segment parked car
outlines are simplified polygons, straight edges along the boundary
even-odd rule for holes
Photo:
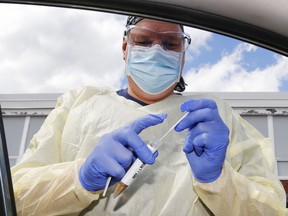
[[[60,0],[56,1],[48,0],[0,0],[0,3],[14,3],[51,6],[91,10],[100,11],[130,15],[141,15],[141,16],[176,22],[188,26],[215,32],[260,46],[276,52],[288,57],[288,17],[287,8],[288,4],[286,0],[278,0],[274,1],[262,0],[251,0],[244,3],[242,1],[220,0],[216,2],[209,0],[167,0],[124,0],[120,1],[106,0]],[[288,185],[287,181],[283,181],[286,191],[288,190]]]

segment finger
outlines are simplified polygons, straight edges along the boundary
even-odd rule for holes
[[[133,131],[134,130],[138,135],[143,129],[149,128],[148,127],[156,125],[162,123],[167,116],[167,114],[163,114],[165,113],[161,114],[150,114],[143,117],[134,121],[134,122],[129,125]]]
[[[218,118],[217,111],[218,110],[213,110],[209,108],[202,108],[204,109],[196,110],[190,113],[181,121],[176,125],[174,129],[178,132],[182,131],[188,128],[192,128],[196,126],[199,122],[207,122],[212,121]]]
[[[155,158],[152,153],[151,151],[144,142],[138,135],[136,132],[128,128],[127,127],[127,131],[123,133],[118,134],[119,139],[120,143],[124,146],[127,146],[133,150],[133,151],[142,162],[146,164],[152,164],[155,162]]]
[[[125,169],[114,159],[110,157],[105,156],[101,158],[102,159],[91,163],[89,163],[93,172],[94,173],[98,173],[100,178],[102,176],[106,177],[111,176],[112,176],[117,179],[121,179],[125,174]],[[92,181],[94,180],[92,179],[91,179]]]
[[[210,99],[192,99],[185,101],[181,106],[180,108],[182,112],[186,111],[187,112],[193,112],[193,111],[201,109],[206,108],[214,109],[218,107],[217,106],[216,102]]]
[[[190,153],[194,151],[194,147],[193,142],[192,142],[194,138],[191,136],[192,131],[190,130],[189,130],[186,137],[184,146],[183,151],[186,153]]]
[[[127,130],[121,130],[121,133],[116,133],[116,137],[118,137],[118,139],[123,146],[131,148],[133,151],[142,162],[148,164],[153,164],[155,161],[155,156],[153,156],[152,152],[138,135],[142,130],[148,127],[162,123],[167,116],[167,114],[160,114],[156,115],[152,114],[150,114],[136,120],[132,123],[124,128]]]
[[[205,148],[207,144],[207,139],[209,135],[207,133],[203,133],[201,134],[200,134],[193,139],[193,141],[195,152],[197,156],[201,156],[204,151]]]
[[[195,127],[191,129],[191,135],[190,133],[191,139],[193,139],[194,144],[198,142],[203,142],[205,146],[205,149],[217,150],[217,148],[222,146],[223,145],[227,145],[229,141],[229,130],[225,124],[220,124],[219,122],[211,121],[209,122],[202,122],[198,123]]]
[[[187,154],[189,154],[193,152],[193,151],[195,152],[197,156],[201,156],[204,151],[205,146],[205,142],[201,142],[202,136],[205,136],[205,134],[201,134],[195,137],[193,136],[187,136],[188,140],[185,145],[183,149],[183,151]]]
[[[195,152],[198,157],[199,157],[203,154],[204,150],[204,148],[202,147],[195,146],[194,149]]]
[[[198,147],[199,148],[205,148],[205,152],[208,154],[210,154],[208,153],[215,154],[216,157],[216,152],[219,151],[223,151],[223,149],[226,149],[228,145],[228,140],[221,135],[218,135],[206,133],[202,133],[195,137],[193,141],[194,147],[194,148]]]
[[[157,158],[159,154],[158,151],[155,151],[153,155],[155,159]]]
[[[189,129],[191,138],[193,139],[199,135],[203,133],[213,133],[218,130],[219,126],[218,124],[214,124],[216,123],[212,121],[208,122],[200,122],[198,123],[193,127]]]
[[[116,151],[112,151],[117,153],[112,156],[125,170],[130,167],[133,161],[133,156],[134,158],[133,152],[132,152],[128,149],[122,145],[118,145],[117,144]]]
[[[120,146],[124,149],[119,150],[115,151],[118,153],[114,157],[118,162],[125,170],[130,167],[133,163],[138,157],[135,152],[131,149],[128,149],[122,145],[117,145]],[[159,154],[158,151],[155,151],[153,154],[154,159],[156,159],[157,158]]]
[[[198,154],[198,156],[202,154],[202,150],[199,149],[199,147],[194,145],[194,139],[198,136],[204,133],[208,133],[210,130],[209,123],[203,123],[199,122],[194,128],[189,129],[188,133],[187,133],[185,145],[183,149],[183,150],[185,153],[189,153],[193,151],[195,147],[195,150]]]
[[[120,136],[116,134],[122,134],[116,131],[110,134],[106,134],[102,136],[100,144],[96,146],[96,147],[93,151],[93,158],[97,158],[96,162],[97,161],[101,161],[103,157],[108,157],[112,158],[120,164],[124,169],[128,168],[131,164],[133,159],[133,152],[129,149],[127,148],[128,146],[121,143],[121,141],[116,138]],[[100,154],[100,155],[97,154],[101,153]]]

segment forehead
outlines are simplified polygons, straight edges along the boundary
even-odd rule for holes
[[[152,30],[158,32],[163,32],[172,31],[181,32],[181,29],[179,25],[177,24],[163,21],[148,19],[144,19],[140,21],[135,25],[137,26],[151,29]]]

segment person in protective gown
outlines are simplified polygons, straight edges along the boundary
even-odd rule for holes
[[[254,215],[288,215],[285,206],[286,199],[284,190],[275,173],[276,162],[271,140],[264,137],[254,128],[229,107],[226,102],[212,95],[196,94],[183,95],[174,91],[182,92],[185,88],[185,83],[181,75],[185,52],[191,38],[185,33],[182,25],[139,17],[128,17],[123,43],[123,58],[126,64],[126,72],[128,80],[128,88],[116,92],[108,88],[87,87],[67,92],[58,99],[56,106],[50,113],[40,129],[33,137],[29,146],[20,162],[12,168],[14,190],[18,215],[162,215]],[[113,193],[117,184],[137,157],[146,165],[127,189],[114,199]],[[153,136],[160,138],[186,113],[190,113],[162,140],[163,144],[153,155],[146,145]],[[106,196],[102,195],[108,177],[112,177]]]

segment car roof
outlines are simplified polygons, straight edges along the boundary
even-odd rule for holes
[[[141,0],[56,0],[0,0],[0,2],[13,3],[19,3],[39,5],[46,5],[103,11],[131,15],[137,15],[169,21],[181,23],[185,25],[207,30],[229,36],[258,45],[288,56],[288,15],[287,11],[288,5],[288,0],[250,0],[248,1],[224,0]]]

